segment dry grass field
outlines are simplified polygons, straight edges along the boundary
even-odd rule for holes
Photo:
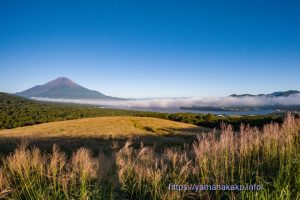
[[[194,125],[177,122],[161,119],[145,117],[100,117],[96,118],[92,118],[73,120],[54,122],[11,129],[0,130],[0,138],[9,137],[44,137],[79,137],[120,138],[129,138],[133,136],[155,136],[170,135],[193,134],[200,133],[208,129],[198,127]]]
[[[300,199],[300,120],[288,115],[282,125],[276,124],[265,125],[263,129],[242,126],[239,132],[233,130],[231,126],[224,126],[219,134],[214,131],[198,135],[198,139],[185,143],[184,138],[190,136],[168,135],[168,131],[177,130],[179,134],[189,130],[197,130],[202,129],[190,125],[149,118],[116,117],[108,118],[99,118],[53,123],[5,131],[1,131],[1,136],[6,137],[10,134],[21,135],[39,134],[39,138],[44,135],[59,134],[60,128],[69,129],[68,133],[77,134],[76,129],[86,130],[91,133],[97,133],[103,137],[109,128],[115,138],[123,130],[142,138],[150,137],[145,135],[163,135],[152,137],[153,147],[145,144],[135,147],[131,138],[123,144],[118,143],[118,139],[98,139],[93,142],[85,143],[84,147],[80,146],[87,139],[81,138],[76,142],[70,137],[61,137],[54,141],[50,137],[45,137],[45,142],[35,146],[28,146],[27,142],[15,148],[10,154],[0,155],[0,199],[53,199],[57,200],[74,199],[86,200],[90,199],[109,200],[121,199],[128,200],[146,200],[150,199],[163,200],[175,200],[190,199],[201,200],[213,199],[270,200],[289,200]],[[228,185],[242,185],[244,190],[222,190],[209,189],[211,185],[223,186]],[[175,138],[179,145],[184,143],[192,145],[181,148],[168,146],[170,141],[161,142],[166,138]],[[109,148],[105,150],[100,140],[111,141]],[[192,184],[207,186],[208,189],[194,190]],[[68,143],[71,147],[71,154],[67,155],[63,149]],[[44,145],[51,145],[52,151],[46,153]],[[92,150],[96,148],[103,148],[95,155]],[[67,141],[61,145],[52,145],[61,141]],[[176,189],[173,185],[182,186]],[[157,143],[163,144],[158,148]],[[6,141],[5,146],[9,146]],[[183,189],[184,185],[188,189]]]

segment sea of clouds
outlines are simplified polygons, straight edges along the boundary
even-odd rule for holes
[[[191,107],[195,106],[200,107],[228,107],[235,106],[233,107],[244,106],[255,106],[278,105],[300,105],[300,94],[296,94],[285,97],[269,97],[265,96],[249,97],[212,97],[183,98],[165,98],[141,99],[119,100],[86,100],[64,99],[36,98],[33,99],[45,101],[57,102],[72,103],[82,104],[95,105],[109,107],[132,108],[170,108]]]

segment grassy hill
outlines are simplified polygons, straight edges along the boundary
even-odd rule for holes
[[[0,130],[0,154],[7,154],[13,151],[21,143],[25,141],[32,147],[40,147],[44,151],[51,152],[52,146],[56,143],[59,147],[70,155],[71,155],[73,151],[79,148],[84,147],[91,149],[94,155],[96,155],[102,151],[109,152],[113,141],[116,141],[119,145],[123,145],[127,139],[131,139],[135,146],[138,147],[142,141],[145,145],[156,146],[162,150],[166,147],[176,146],[179,147],[183,147],[186,143],[190,144],[197,139],[198,134],[211,129],[204,128],[190,124],[172,121],[163,119],[146,117],[126,116],[112,116],[108,117],[100,117],[61,121],[52,122],[9,129],[4,129]]]
[[[200,133],[206,129],[193,125],[161,119],[145,117],[99,117],[97,118],[91,118],[48,123],[11,129],[0,130],[0,137],[60,137],[64,138],[73,137],[80,137],[87,138],[85,137],[102,138],[115,138],[137,136],[144,136],[148,135],[155,136],[169,135],[192,134]]]

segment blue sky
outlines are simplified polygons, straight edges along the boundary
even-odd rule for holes
[[[95,89],[108,95],[122,97],[187,97],[210,96],[225,96],[235,93],[267,93],[280,90],[296,89],[300,90],[300,1],[255,1],[153,1],[62,1],[13,1],[0,1],[0,92],[17,92],[62,76],[67,77],[88,88]]]

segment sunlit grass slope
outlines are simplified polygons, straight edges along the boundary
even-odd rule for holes
[[[110,137],[114,138],[119,137],[142,136],[147,135],[163,135],[186,134],[191,134],[200,133],[206,129],[193,125],[161,119],[145,117],[99,117],[97,118],[93,118],[73,120],[55,122],[12,129],[4,130],[0,130],[0,137],[18,137],[22,136],[37,137]]]

